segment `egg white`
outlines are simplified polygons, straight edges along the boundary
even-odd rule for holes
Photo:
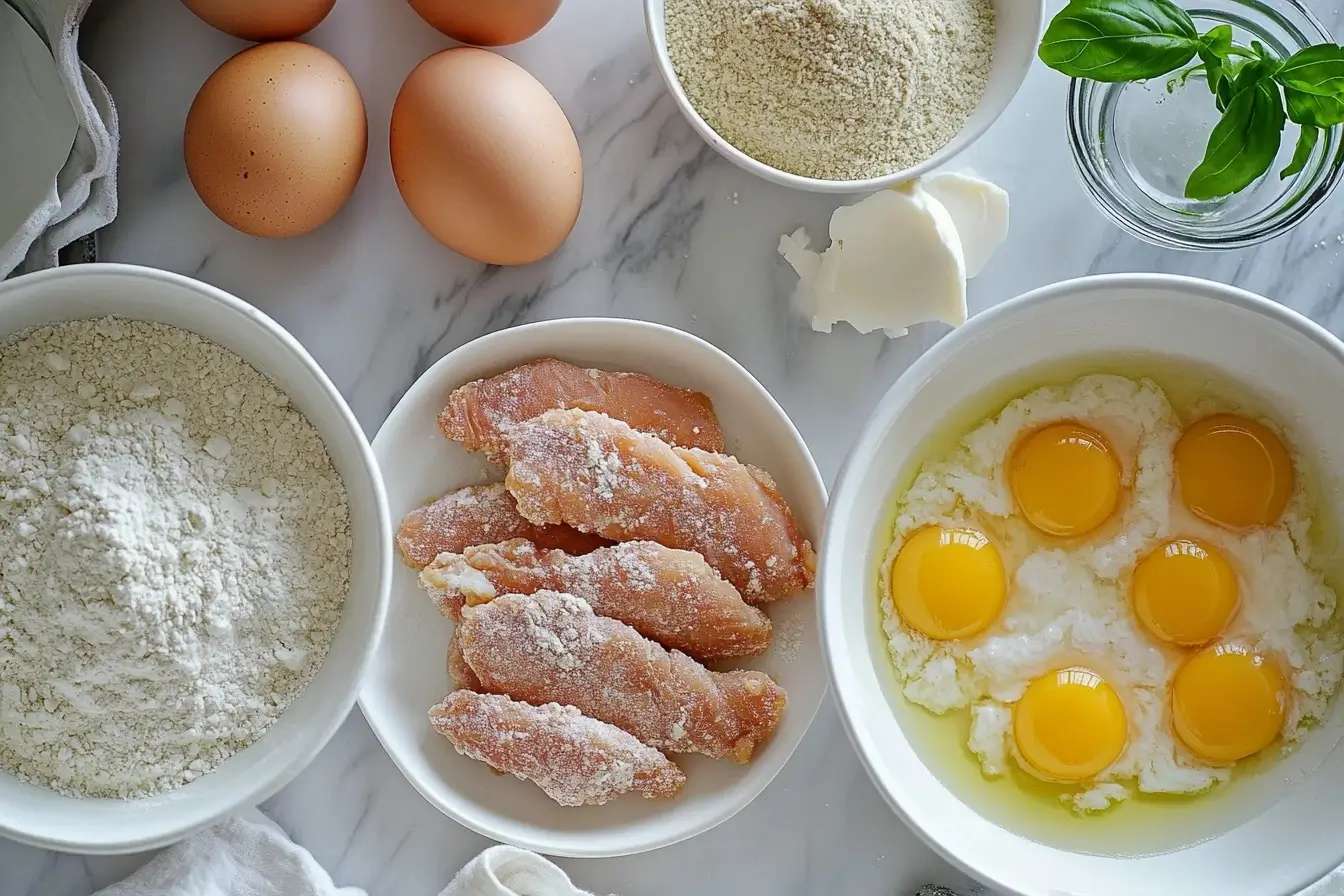
[[[936,713],[969,709],[972,718],[968,745],[987,775],[1001,775],[1020,762],[1011,732],[1012,706],[1034,678],[1075,663],[1093,668],[1117,690],[1126,708],[1130,732],[1125,752],[1108,769],[1061,798],[1080,811],[1098,811],[1138,790],[1150,793],[1197,793],[1231,777],[1229,768],[1205,764],[1175,741],[1167,718],[1168,686],[1184,653],[1154,642],[1134,621],[1127,599],[1133,564],[1162,541],[1175,536],[1200,537],[1224,551],[1238,573],[1242,607],[1226,635],[1276,653],[1290,670],[1293,692],[1284,730],[1284,749],[1290,749],[1325,712],[1344,674],[1344,658],[1337,635],[1322,629],[1335,613],[1336,596],[1311,563],[1308,533],[1312,519],[1301,476],[1283,517],[1275,526],[1245,534],[1228,532],[1194,518],[1174,499],[1172,451],[1183,426],[1163,391],[1152,381],[1093,374],[1066,386],[1043,387],[1015,401],[963,438],[949,457],[926,462],[899,504],[892,545],[883,564],[881,585],[887,646],[907,699]],[[1126,493],[1119,517],[1083,539],[1063,545],[1041,537],[1015,510],[1004,467],[1011,447],[1022,434],[1059,420],[1075,420],[1101,430],[1119,456]],[[962,641],[934,641],[905,626],[894,609],[888,580],[890,564],[910,534],[929,525],[970,526],[984,530],[1002,554],[1009,581],[1008,604],[986,632]],[[1192,408],[1193,418],[1233,407]]]

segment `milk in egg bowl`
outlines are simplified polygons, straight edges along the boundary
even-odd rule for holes
[[[1286,440],[1273,425],[1220,398],[1199,397],[1178,409],[1153,379],[1090,374],[1065,383],[1032,389],[968,432],[953,449],[929,458],[897,501],[896,517],[879,579],[887,647],[906,700],[935,714],[963,714],[969,721],[964,744],[985,777],[1025,776],[1050,788],[1060,803],[1079,815],[1100,812],[1135,795],[1197,795],[1233,785],[1241,759],[1264,763],[1293,748],[1324,717],[1341,678],[1341,641],[1331,624],[1337,598],[1313,560],[1309,533],[1315,512]]]

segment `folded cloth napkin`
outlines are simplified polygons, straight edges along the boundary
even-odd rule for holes
[[[365,896],[364,891],[351,887],[338,887],[307,850],[293,843],[280,827],[253,809],[192,836],[158,855],[126,880],[100,891],[96,896]],[[539,855],[509,846],[497,846],[487,849],[465,866],[439,896],[593,896],[575,887],[563,871]]]
[[[280,827],[256,810],[249,810],[166,849],[124,881],[100,891],[94,896],[366,896],[363,890],[351,887],[337,887],[308,851],[293,843]],[[525,850],[503,845],[487,848],[464,867],[438,896],[595,896],[574,886],[565,872],[544,858]],[[914,896],[959,896],[952,891],[935,885],[920,888]]]
[[[0,234],[0,279],[16,271],[32,271],[57,265],[59,250],[111,222],[117,214],[117,186],[116,181],[119,123],[111,95],[98,77],[78,57],[79,27],[92,0],[0,0],[9,3],[34,27],[50,47],[78,123],[74,145],[45,202],[29,218],[13,241]]]

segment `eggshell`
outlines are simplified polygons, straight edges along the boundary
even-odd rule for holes
[[[336,59],[316,47],[296,42],[257,44],[227,60],[201,87],[187,115],[183,151],[190,180],[205,205],[226,224],[254,236],[287,237],[309,232],[334,216],[352,194],[360,176],[367,152],[367,125],[362,98],[351,76]]]
[[[294,38],[312,29],[323,20],[335,5],[336,0],[183,0],[184,5],[206,23],[233,36],[252,41],[264,41]]]
[[[410,211],[432,236],[469,258],[493,264],[516,265],[533,262],[553,252],[568,237],[578,215],[582,197],[582,162],[576,137],[560,106],[545,88],[521,67],[501,56],[475,48],[455,48],[439,52],[420,63],[405,80],[394,105],[390,133],[390,156],[396,183]]]
[[[410,6],[432,26],[446,35],[461,42],[481,46],[498,46],[519,42],[531,36],[543,28],[555,14],[560,5],[560,0],[432,0],[409,0]]]

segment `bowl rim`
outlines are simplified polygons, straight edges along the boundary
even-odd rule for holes
[[[820,498],[823,507],[828,506],[828,491],[808,445],[787,413],[758,379],[733,357],[698,335],[664,324],[632,318],[586,316],[535,321],[481,335],[451,350],[423,372],[403,395],[384,421],[384,426],[404,403],[413,402],[425,394],[444,388],[436,381],[454,364],[499,345],[537,332],[596,327],[608,328],[615,335],[649,332],[694,346],[696,350],[708,352],[728,364],[786,426],[806,463],[807,478],[800,484]],[[798,739],[759,785],[743,794],[703,824],[665,833],[615,848],[558,846],[540,838],[520,836],[508,825],[489,823],[425,790],[420,780],[409,773],[398,752],[388,747],[382,729],[365,713],[365,718],[382,748],[405,778],[428,804],[468,829],[493,840],[547,855],[571,858],[610,858],[640,854],[679,843],[710,831],[745,809],[767,788],[790,761],[811,728],[831,688],[827,681]],[[367,691],[364,687],[357,698],[363,713]],[[375,450],[383,428],[373,438]]]
[[[297,339],[264,312],[228,292],[185,275],[146,266],[116,263],[89,263],[46,269],[0,282],[0,303],[9,300],[9,294],[17,289],[64,281],[76,281],[94,275],[163,282],[222,307],[228,312],[268,331],[282,344],[306,375],[313,379],[332,404],[353,440],[361,467],[369,479],[377,517],[378,587],[372,628],[351,664],[356,670],[356,684],[335,703],[323,724],[306,729],[307,746],[293,754],[288,762],[274,765],[262,776],[242,785],[233,801],[198,822],[171,826],[140,837],[106,841],[93,846],[73,840],[30,836],[8,824],[0,824],[0,835],[26,844],[60,852],[100,855],[126,854],[164,847],[214,824],[241,808],[255,806],[275,795],[306,769],[341,727],[356,702],[358,691],[376,652],[388,611],[393,559],[390,514],[381,474],[370,444],[348,404],[328,376]],[[227,349],[250,363],[243,354]],[[78,799],[65,797],[76,807]]]
[[[1020,60],[1014,60],[1008,69],[1016,83],[1004,102],[974,127],[966,128],[925,160],[905,169],[874,177],[851,180],[835,180],[816,178],[790,173],[753,158],[729,142],[705,121],[688,98],[672,65],[665,38],[661,38],[666,0],[644,0],[645,29],[657,68],[682,115],[708,145],[735,165],[767,181],[796,190],[823,193],[873,192],[908,181],[942,166],[973,146],[1002,115],[1017,97],[1036,58],[1035,47],[1044,26],[1046,0],[1006,0],[1015,6],[1023,7],[1022,14],[1030,17],[1035,36],[1031,42],[1032,52]]]
[[[853,503],[852,492],[859,488],[858,457],[872,454],[879,432],[898,415],[893,409],[909,400],[907,393],[928,379],[951,353],[959,350],[964,341],[1027,308],[1075,298],[1080,294],[1117,289],[1180,291],[1223,302],[1260,315],[1308,337],[1344,365],[1344,342],[1308,317],[1266,297],[1238,287],[1196,277],[1154,273],[1123,273],[1082,276],[1046,285],[1011,298],[979,314],[924,353],[897,379],[876,405],[837,474],[818,558],[817,585],[817,609],[823,656],[841,723],[872,783],[897,817],[938,855],[965,874],[1008,895],[1038,896],[1015,887],[995,873],[991,862],[962,855],[916,821],[887,783],[879,776],[874,758],[879,746],[865,733],[861,709],[850,692],[852,675],[841,661],[848,644],[840,635],[843,611],[837,559],[842,549],[830,520]]]

